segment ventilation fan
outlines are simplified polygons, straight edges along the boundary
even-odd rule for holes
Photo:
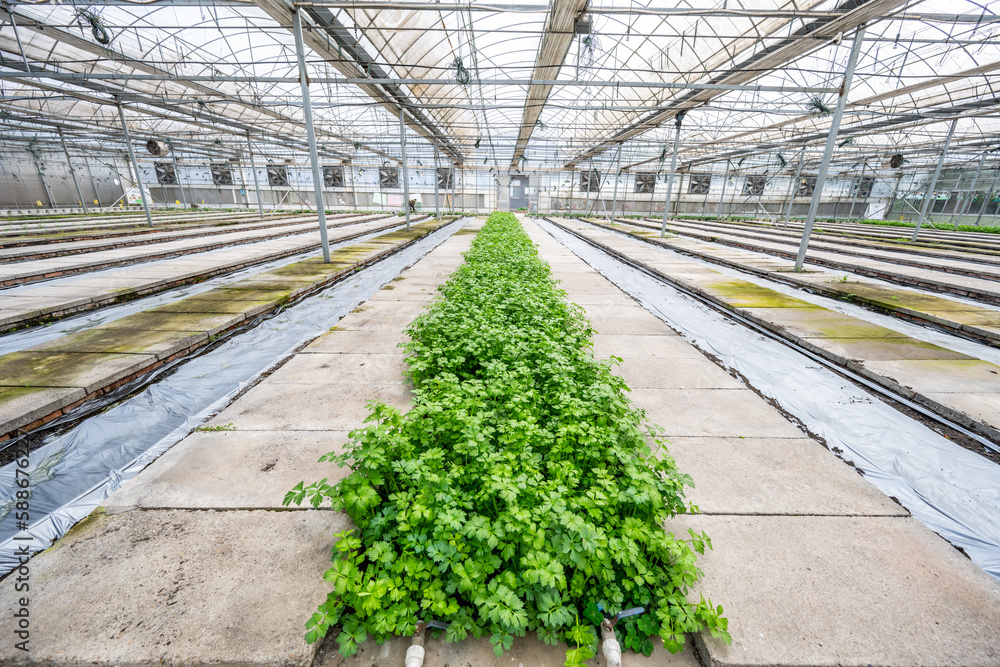
[[[649,194],[655,191],[656,174],[651,172],[636,173],[635,184],[635,192]]]
[[[345,179],[343,166],[323,166],[323,179],[325,187],[330,188],[344,187]]]
[[[267,172],[268,184],[271,186],[287,186],[288,182],[287,167],[282,165],[267,165]]]
[[[708,194],[711,186],[712,176],[711,174],[691,174],[689,182],[689,194]]]
[[[600,192],[601,178],[600,172],[596,170],[593,170],[588,172],[581,172],[580,177],[580,189],[584,192]]]
[[[173,164],[164,162],[155,162],[154,165],[157,181],[159,184],[166,185],[172,185],[177,183],[176,173]]]
[[[227,163],[217,163],[215,164],[211,164],[211,172],[214,185],[233,185],[233,178],[231,166]]]
[[[743,190],[744,194],[750,196],[761,196],[764,190],[766,178],[761,175],[752,175],[746,177]]]
[[[870,198],[875,181],[874,177],[864,177],[856,180],[854,184],[852,195],[864,199]]]
[[[146,142],[146,148],[149,154],[158,157],[162,157],[167,155],[169,151],[168,147],[164,142],[152,139],[151,139]]]
[[[887,160],[884,162],[883,166],[888,166],[889,168],[896,169],[900,168],[904,162],[904,158],[902,154],[894,154],[889,156]]]
[[[439,167],[437,170],[437,186],[439,189],[450,190],[453,186],[453,176],[452,169],[448,167]]]
[[[399,169],[394,167],[381,167],[379,170],[379,183],[381,189],[400,188],[399,177]]]
[[[817,177],[800,177],[796,193],[796,197],[807,197],[813,195],[817,182]]]

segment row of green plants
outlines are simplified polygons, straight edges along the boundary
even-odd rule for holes
[[[961,224],[957,226],[943,223],[934,223],[926,220],[921,227],[945,231],[964,231],[996,234],[1000,234],[1000,226],[982,226]],[[893,220],[871,219],[855,220],[851,222],[870,225],[896,227],[915,228],[915,222]]]
[[[663,529],[667,519],[697,509],[683,498],[691,479],[677,469],[656,426],[626,399],[626,383],[610,371],[620,359],[596,360],[592,353],[592,329],[579,306],[570,304],[513,213],[492,213],[440,294],[408,328],[407,360],[414,405],[405,413],[375,402],[363,428],[353,431],[343,452],[326,454],[320,461],[351,466],[352,472],[338,483],[300,483],[285,497],[285,504],[329,505],[348,514],[357,528],[338,534],[331,568],[323,576],[333,589],[306,625],[306,641],[314,642],[334,629],[341,653],[349,656],[369,637],[380,643],[393,635],[412,636],[418,620],[448,622],[447,641],[488,636],[498,656],[529,631],[551,645],[567,643],[566,665],[578,665],[596,654],[600,620],[630,607],[644,606],[647,613],[620,621],[615,629],[623,646],[650,655],[657,635],[671,653],[683,649],[686,634],[706,630],[729,642],[723,609],[691,591],[701,573],[695,558],[712,544],[707,536],[690,530],[680,537]]]

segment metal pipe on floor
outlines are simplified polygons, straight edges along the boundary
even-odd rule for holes
[[[685,112],[681,111],[675,117],[675,133],[673,150],[667,184],[662,222],[660,235],[661,239],[665,237],[670,205],[671,193],[676,166],[680,137],[681,126]]]
[[[933,198],[933,191],[936,186],[957,125],[958,119],[956,118],[951,122],[944,146],[939,157],[936,167],[928,187],[925,193],[914,231],[910,242],[916,242],[921,226],[925,219],[930,203]]]
[[[410,232],[410,207],[409,196],[408,173],[406,162],[406,146],[405,123],[404,117],[405,113],[404,108],[400,106],[399,116],[400,128],[401,164],[402,177],[404,192],[404,206],[406,221],[406,229]]]
[[[120,121],[132,166],[135,173],[135,181],[140,193],[140,197],[149,227],[153,226],[149,205],[144,187],[141,180],[141,175],[125,119],[123,107],[119,98],[116,98],[116,103],[118,108]],[[127,200],[127,193],[124,194]]]
[[[59,127],[58,132],[61,144],[66,158],[69,171],[76,190],[84,213],[88,213],[88,209],[72,163],[64,137],[63,130]]]
[[[855,35],[833,117],[831,123],[824,152],[817,176],[816,184],[812,198],[795,264],[795,271],[801,271],[805,258],[811,233],[815,220],[825,183],[826,176],[835,146],[840,124],[846,104],[847,95],[850,89],[851,82],[864,40],[865,30],[863,27],[858,29]]]
[[[313,181],[324,262],[330,263],[330,252],[325,212],[325,204],[323,194],[323,182],[319,164],[317,147],[310,102],[308,73],[306,67],[303,42],[301,16],[301,10],[296,8],[293,14],[293,28],[295,43],[304,118],[306,126]]]

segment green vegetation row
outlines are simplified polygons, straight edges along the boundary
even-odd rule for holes
[[[345,510],[358,528],[338,535],[332,566],[323,577],[334,589],[308,622],[306,640],[313,643],[335,625],[341,654],[350,655],[370,636],[380,643],[392,635],[412,635],[418,620],[448,621],[447,641],[489,636],[497,656],[530,631],[549,644],[568,643],[566,665],[577,665],[595,655],[601,618],[631,607],[646,606],[647,614],[622,620],[616,627],[622,645],[650,655],[657,634],[672,653],[683,649],[686,634],[706,629],[729,642],[722,607],[687,599],[700,574],[695,557],[711,544],[707,536],[690,531],[681,539],[664,530],[664,522],[679,513],[697,511],[682,495],[691,478],[679,471],[645,414],[628,403],[624,381],[610,372],[613,360],[597,361],[592,354],[592,329],[579,306],[569,304],[513,213],[493,213],[432,305],[408,328],[407,361],[414,390],[413,407],[406,413],[375,403],[363,429],[354,430],[343,454],[329,453],[320,460],[352,466],[353,472],[333,487],[324,480],[305,487],[302,482],[285,497],[285,504],[308,502],[317,507],[329,500],[335,509]]]

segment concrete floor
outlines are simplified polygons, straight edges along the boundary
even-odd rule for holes
[[[676,283],[742,315],[824,357],[883,385],[995,441],[1000,441],[1000,366],[921,341],[877,325],[815,305],[722,273],[676,253],[666,252],[655,244],[649,244],[601,227],[576,223],[571,226],[574,231],[654,270]],[[745,260],[746,251],[732,250],[741,262]],[[675,241],[671,240],[664,247],[672,248]],[[817,283],[820,279],[814,275],[810,280]],[[829,282],[829,274],[822,274],[825,281]],[[765,257],[766,262],[780,261]]]
[[[110,498],[100,512],[32,561],[32,659],[53,664],[148,664],[401,665],[408,639],[366,645],[350,660],[304,644],[302,626],[328,587],[322,580],[334,532],[346,526],[344,516],[323,510],[279,511],[282,493],[297,481],[344,474],[333,465],[314,463],[319,454],[338,447],[366,414],[365,403],[377,397],[405,409],[409,391],[401,380],[403,329],[459,264],[472,236],[461,233],[446,241],[389,286],[214,418],[209,425],[223,430],[193,433]],[[1000,665],[1000,586],[761,399],[533,224],[525,225],[572,301],[583,306],[596,330],[595,353],[622,357],[618,371],[634,389],[630,398],[667,432],[670,452],[698,484],[689,494],[703,513],[671,520],[668,531],[706,530],[715,548],[698,562],[706,575],[699,588],[725,607],[734,641],[731,647],[698,637],[705,658],[714,665]],[[427,667],[505,665],[549,667],[562,664],[563,652],[526,637],[498,660],[483,641],[450,645],[429,638]],[[0,582],[0,635],[11,636],[16,594],[11,579]],[[627,654],[625,665],[695,666],[692,650],[674,657],[658,649],[651,659]],[[0,645],[0,663],[13,664],[22,659],[10,642]]]

